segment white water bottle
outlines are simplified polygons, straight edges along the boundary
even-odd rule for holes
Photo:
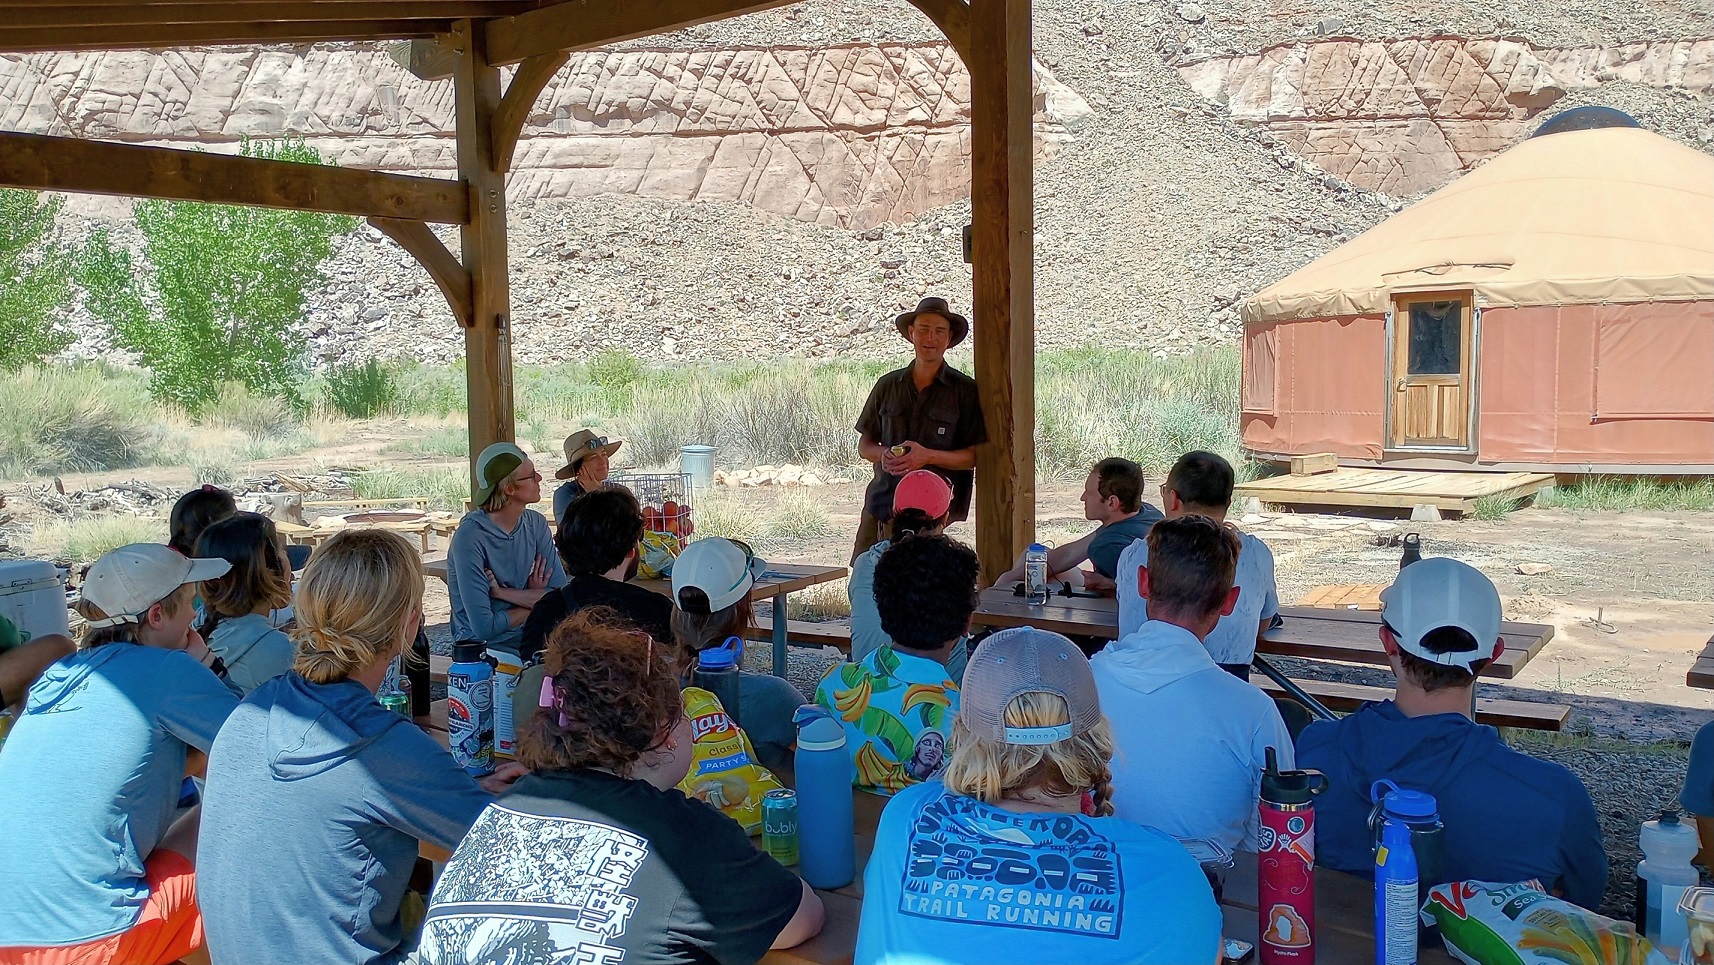
[[[1026,549],[1024,570],[1026,604],[1033,606],[1042,606],[1047,602],[1048,596],[1048,552],[1046,547],[1039,543],[1033,543]]]
[[[1636,899],[1636,926],[1652,943],[1663,948],[1681,947],[1688,938],[1686,919],[1677,910],[1684,891],[1699,884],[1699,873],[1690,863],[1699,851],[1699,837],[1694,827],[1681,821],[1678,809],[1668,809],[1656,820],[1643,823],[1639,835],[1639,844],[1645,858],[1637,864]]]

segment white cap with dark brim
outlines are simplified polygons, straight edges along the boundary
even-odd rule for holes
[[[214,579],[227,573],[232,565],[224,559],[188,558],[166,545],[139,543],[121,547],[104,555],[91,567],[82,587],[83,598],[106,614],[106,618],[89,621],[88,627],[96,629],[141,622],[142,616],[155,604],[166,598],[183,585]]]

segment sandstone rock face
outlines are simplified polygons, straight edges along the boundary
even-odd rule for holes
[[[945,43],[898,43],[804,48],[596,50],[577,54],[537,99],[522,133],[510,185],[514,199],[579,197],[611,192],[673,199],[737,201],[806,221],[852,228],[901,221],[968,195],[970,76]],[[234,150],[238,138],[300,135],[341,166],[444,175],[455,170],[452,86],[415,79],[375,46],[320,46],[243,50],[31,54],[0,57],[0,128],[169,146]],[[1047,156],[1093,116],[1077,94],[1037,67],[1037,156]]]
[[[1435,189],[1526,135],[1567,92],[1618,81],[1674,90],[1705,99],[1714,88],[1714,39],[1638,43],[1612,47],[1540,48],[1516,40],[1435,37],[1380,41],[1334,39],[1278,45],[1255,54],[1207,59],[1181,66],[1178,73],[1201,95],[1226,106],[1237,121],[1263,126],[1294,152],[1354,186],[1401,196]]]

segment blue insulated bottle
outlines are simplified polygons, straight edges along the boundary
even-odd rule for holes
[[[453,647],[453,663],[449,666],[447,686],[449,748],[456,762],[472,775],[484,775],[492,772],[494,726],[493,669],[487,658],[484,644],[480,641],[457,641]]]
[[[799,733],[795,761],[799,832],[799,871],[804,880],[814,888],[833,889],[847,885],[856,877],[853,796],[854,767],[846,746],[845,731],[839,721],[818,708],[803,708],[798,714]]]

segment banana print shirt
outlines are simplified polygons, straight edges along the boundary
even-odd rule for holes
[[[881,646],[859,662],[835,665],[816,688],[815,703],[833,712],[842,721],[855,765],[854,787],[886,796],[939,775],[947,762],[947,743],[960,700],[959,691],[942,664],[890,644]]]

